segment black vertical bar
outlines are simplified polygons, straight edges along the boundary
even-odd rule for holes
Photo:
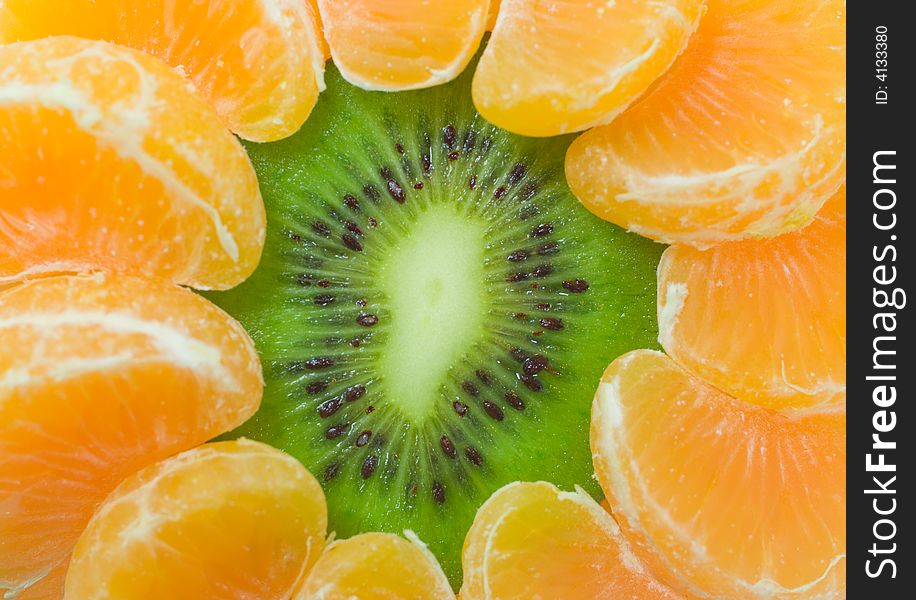
[[[916,364],[906,347],[914,342],[906,295],[916,266],[909,248],[916,223],[911,182],[914,177],[912,112],[916,109],[913,76],[916,57],[912,20],[905,15],[913,5],[909,2],[853,1],[848,3],[847,39],[848,109],[848,161],[847,165],[848,257],[847,470],[847,539],[848,597],[852,599],[916,598],[916,566],[912,550],[914,543],[912,493],[904,493],[903,488],[912,489],[916,433],[913,423],[916,392],[912,383]]]

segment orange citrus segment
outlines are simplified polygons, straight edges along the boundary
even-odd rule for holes
[[[240,325],[205,299],[176,285],[111,275],[49,277],[25,283],[0,292],[0,460],[0,594],[40,579],[68,558],[75,541],[97,505],[124,476],[156,460],[194,446],[243,423],[258,409],[262,391],[262,374],[253,344]]]
[[[455,596],[439,564],[423,543],[411,532],[405,532],[410,541],[391,533],[366,533],[344,540],[336,540],[329,544],[308,575],[298,593],[294,596],[295,600],[407,600],[411,599],[434,600],[454,600]]]
[[[310,15],[312,19],[315,30],[318,35],[318,40],[322,55],[325,61],[330,58],[330,49],[324,36],[324,29],[318,5],[318,0],[309,0]]]
[[[793,406],[802,407],[845,400],[846,324],[846,230],[845,188],[829,201],[811,224],[800,230],[766,240],[751,240],[726,243],[704,251],[681,245],[668,247],[658,269],[658,316],[661,344],[669,355],[686,368],[730,394],[747,401],[773,408]]]
[[[228,289],[244,280],[257,266],[264,243],[265,215],[256,177],[243,147],[219,123],[213,110],[195,95],[186,81],[157,59],[126,48],[67,36],[0,46],[0,133],[0,215],[0,283],[47,273],[100,269],[141,274],[202,288]]]
[[[499,11],[501,4],[501,0],[491,0],[490,3],[489,12],[486,25],[486,30],[492,32],[495,26],[498,16]]]
[[[567,155],[566,170],[572,192],[596,215],[654,239],[704,247],[721,241],[774,235],[805,225],[845,179],[845,3],[841,0],[708,0],[706,13],[681,57],[649,91],[611,124],[593,129],[574,141]]]
[[[75,548],[66,581],[65,599],[108,598],[122,600],[151,600],[162,597],[172,600],[230,599],[287,600],[298,578],[314,563],[323,548],[327,525],[325,497],[319,483],[296,459],[265,444],[243,439],[204,445],[148,467],[127,478],[108,497],[90,521]]]
[[[323,58],[312,5],[304,0],[209,0],[205,2],[176,2],[172,0],[146,0],[140,3],[116,0],[6,0],[0,4],[0,43],[31,40],[56,35],[71,35],[113,42],[155,55],[187,75],[201,94],[206,97],[231,129],[246,139],[263,142],[283,138],[297,131],[309,114],[323,85]]]
[[[845,481],[846,477],[845,410],[783,414],[735,400],[684,371],[666,356],[655,351],[637,350],[617,359],[605,372],[593,405],[591,436],[596,472],[614,515],[634,549],[667,584],[697,597],[737,599],[842,598],[845,592]]]
[[[573,600],[674,600],[682,597],[657,581],[644,564],[633,554],[612,517],[583,491],[563,492],[546,482],[530,483],[514,482],[498,490],[482,505],[466,538],[463,551],[464,582],[461,591],[461,600],[529,600],[535,598]]]
[[[487,21],[489,0],[405,0],[394,2],[387,0],[317,0],[327,40],[335,65],[346,80],[364,89],[394,91],[429,87],[454,79],[470,61],[478,47]]]
[[[473,99],[481,115],[500,127],[525,135],[547,136],[582,130],[611,120],[665,72],[684,48],[703,11],[703,0],[662,0],[654,2],[639,0],[618,0],[614,2],[574,0],[502,0],[493,33],[480,61],[473,82]]]

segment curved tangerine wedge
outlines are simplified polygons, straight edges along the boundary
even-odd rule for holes
[[[589,131],[573,142],[567,154],[566,173],[572,190],[594,214],[653,239],[703,247],[729,240],[776,235],[805,225],[845,179],[845,3],[841,0],[708,0],[706,13],[681,57],[650,90],[612,123]]]
[[[105,598],[127,600],[166,598],[172,600],[231,599],[287,600],[298,578],[314,563],[323,548],[327,525],[325,497],[318,481],[294,458],[263,443],[243,440],[206,444],[148,467],[127,478],[105,500],[78,540],[67,576],[65,599]]]
[[[505,486],[493,494],[480,508],[465,540],[462,557],[464,578],[461,600],[553,598],[567,600],[617,600],[623,598],[635,600],[676,600],[682,597],[657,580],[644,564],[633,554],[612,517],[583,491],[562,492],[551,484],[515,482]]]
[[[405,533],[408,539],[389,533],[364,533],[345,540],[336,540],[330,543],[307,576],[299,591],[293,596],[297,600],[373,600],[391,599],[454,600],[455,596],[444,573],[435,558],[411,531]]]
[[[25,283],[0,292],[0,461],[0,594],[39,583],[53,597],[60,598],[65,564],[75,541],[99,502],[125,476],[154,461],[199,444],[241,424],[257,410],[262,392],[262,373],[253,343],[239,324],[204,298],[177,286],[121,276],[54,276]],[[57,580],[45,577],[52,569]]]
[[[523,135],[548,136],[583,130],[598,124],[609,122],[666,71],[685,47],[703,12],[703,0],[664,0],[653,2],[638,0],[619,0],[612,2],[573,0],[502,0],[493,33],[480,61],[473,82],[473,99],[478,110],[486,119],[501,127]]]
[[[394,2],[387,0],[317,0],[325,34],[335,65],[347,81],[363,89],[395,91],[430,87],[454,79],[470,61],[477,49],[484,32],[488,16],[489,0],[405,0]]]
[[[664,253],[658,269],[658,304],[659,340],[666,351],[676,362],[733,396],[769,408],[802,407],[845,401],[846,386],[846,200],[844,187],[824,206],[811,224],[800,230],[765,240],[753,240],[725,243],[704,251],[685,246],[670,246]]]
[[[596,473],[615,517],[637,554],[668,584],[695,597],[745,600],[751,598],[808,599],[839,598],[845,595],[845,529],[846,427],[845,410],[783,414],[735,400],[684,371],[662,353],[639,349],[616,360],[605,372],[593,405],[591,437]]]
[[[323,55],[313,5],[304,0],[212,0],[202,1],[146,0],[141,2],[114,0],[6,0],[0,6],[0,43],[33,40],[49,36],[68,35],[117,43],[157,56],[189,77],[198,91],[211,103],[227,126],[245,139],[262,142],[280,139],[297,131],[311,111],[323,86]]]
[[[0,130],[8,134],[0,137],[0,283],[53,272],[77,272],[97,269],[143,274],[201,288],[226,289],[243,281],[257,266],[264,243],[265,215],[255,173],[242,146],[219,122],[213,110],[195,95],[186,81],[157,59],[130,49],[68,36],[0,46],[0,70],[6,74],[0,84]]]

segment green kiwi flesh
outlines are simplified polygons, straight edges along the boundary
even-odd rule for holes
[[[662,247],[596,218],[578,203],[565,184],[563,161],[570,137],[527,139],[495,128],[476,113],[470,97],[471,69],[453,83],[426,90],[395,93],[369,92],[348,85],[331,65],[327,73],[327,88],[301,132],[281,142],[246,146],[259,175],[268,216],[268,237],[261,265],[249,280],[232,291],[208,295],[247,327],[262,357],[266,386],[262,409],[233,435],[263,440],[294,455],[321,480],[327,495],[331,530],[340,538],[371,530],[414,530],[440,560],[453,583],[460,581],[460,550],[478,506],[497,488],[516,480],[547,480],[568,489],[578,484],[597,496],[588,441],[590,405],[601,372],[614,358],[631,349],[656,346],[655,273]]]

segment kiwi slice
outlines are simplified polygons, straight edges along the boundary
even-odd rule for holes
[[[564,178],[563,160],[571,137],[539,139],[516,136],[492,126],[476,113],[470,95],[471,69],[453,83],[426,90],[396,93],[368,92],[350,85],[330,66],[326,90],[303,129],[283,142],[247,146],[260,179],[268,216],[268,240],[260,267],[248,281],[232,291],[208,295],[246,326],[261,353],[267,383],[262,409],[233,435],[263,440],[294,455],[324,482],[332,530],[344,537],[368,530],[415,531],[438,557],[454,583],[460,580],[460,547],[477,509],[494,490],[514,480],[547,480],[568,489],[577,484],[597,495],[588,442],[589,412],[594,389],[605,366],[630,349],[656,346],[655,271],[663,247],[594,217],[571,195]]]

